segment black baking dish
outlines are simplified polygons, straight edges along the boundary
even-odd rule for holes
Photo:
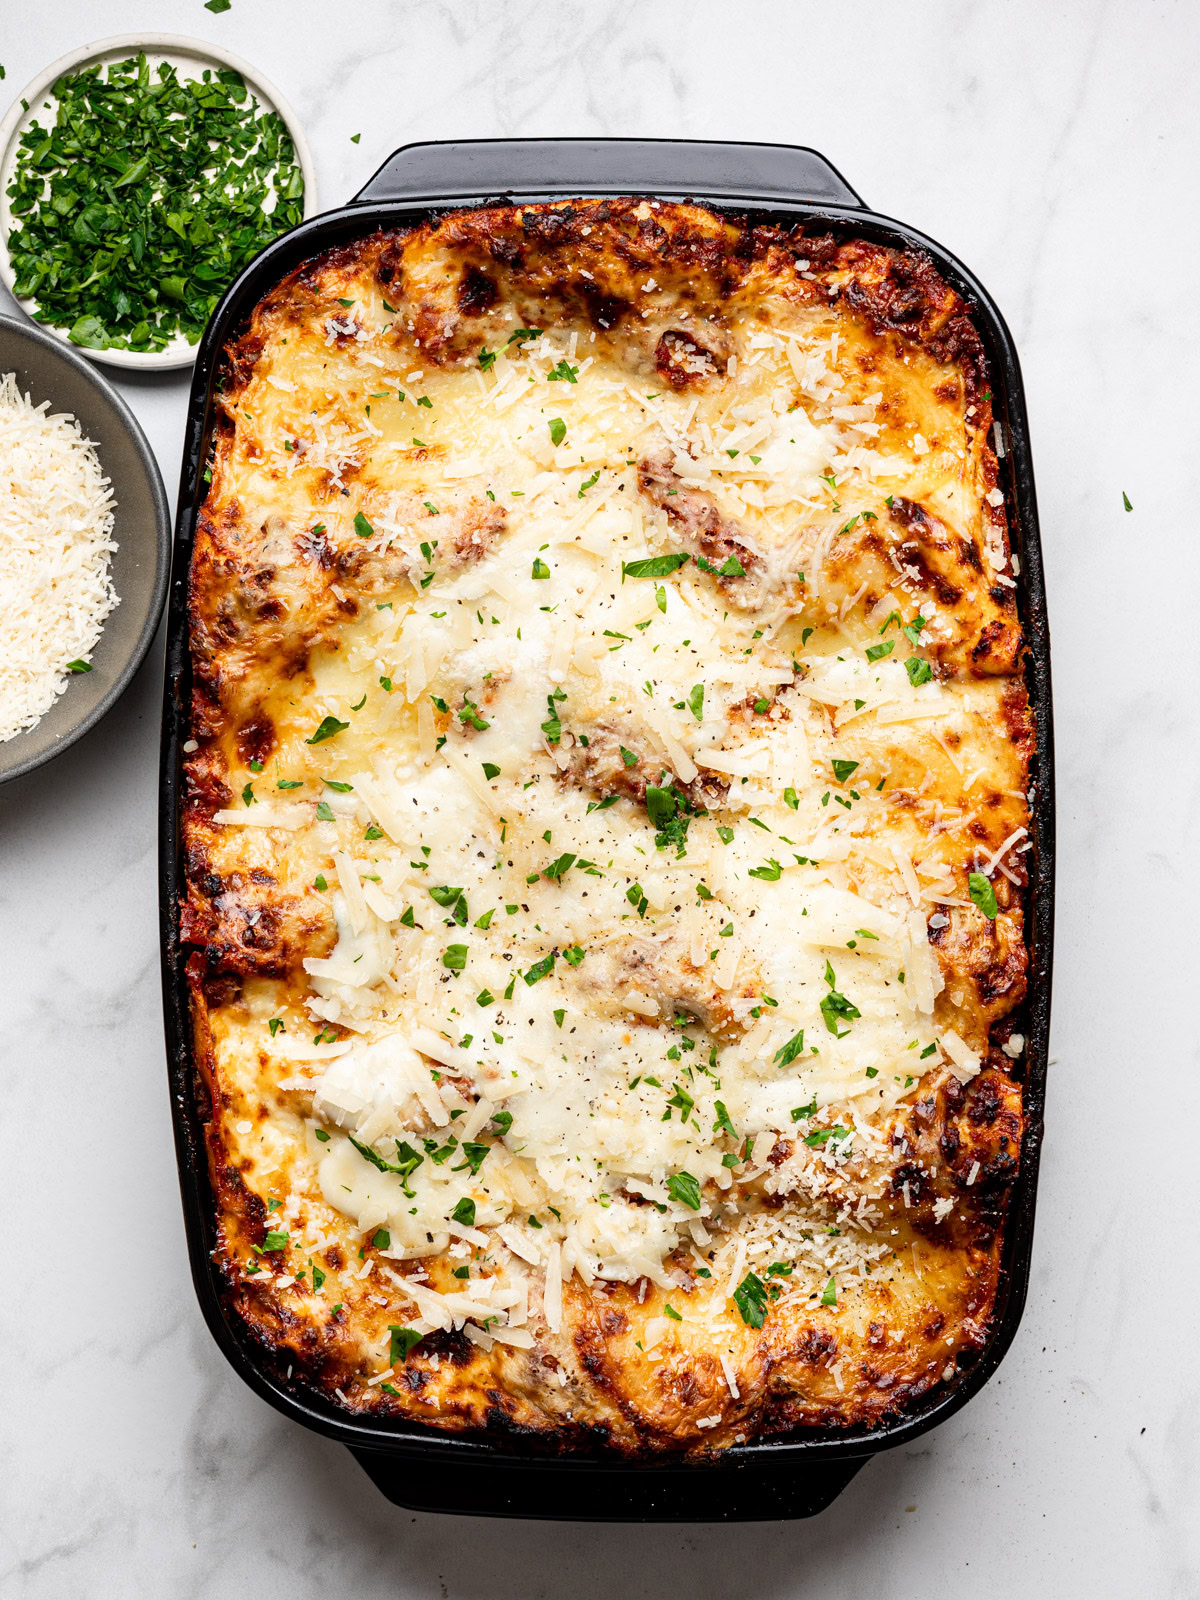
[[[192,1274],[203,1313],[220,1348],[250,1388],[285,1415],[348,1446],[385,1495],[406,1507],[466,1513],[589,1520],[697,1521],[775,1519],[810,1515],[830,1504],[870,1456],[914,1439],[963,1406],[995,1371],[1016,1333],[1027,1293],[1043,1118],[1050,1011],[1054,856],[1054,800],[1049,637],[1033,476],[1022,378],[1011,336],[991,297],[960,262],[920,232],[870,211],[823,156],[799,147],[704,142],[564,139],[415,144],[396,151],[348,206],[307,221],[266,248],[228,291],[208,326],[196,360],[183,456],[170,593],[161,770],[160,905],[165,1021],[174,1126]],[[718,1463],[630,1465],[610,1458],[537,1454],[508,1437],[458,1437],[412,1424],[356,1419],[290,1374],[230,1314],[213,1255],[215,1218],[198,1110],[178,912],[183,876],[180,844],[182,743],[188,736],[190,680],[186,601],[188,567],[213,419],[213,389],[224,349],[263,294],[300,261],[377,227],[407,227],[462,205],[618,194],[687,199],[784,225],[810,221],[926,254],[971,306],[990,361],[1000,470],[1019,566],[1018,602],[1029,645],[1027,675],[1039,742],[1033,782],[1029,989],[1019,1023],[1027,1039],[1024,1086],[1028,1128],[1019,1178],[1012,1192],[992,1337],[973,1365],[883,1428],[814,1431],[734,1448]]]

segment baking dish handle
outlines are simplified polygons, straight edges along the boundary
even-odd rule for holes
[[[390,156],[355,197],[351,204],[467,200],[503,195],[549,197],[574,194],[605,195],[648,193],[670,197],[700,196],[712,200],[775,201],[862,208],[864,202],[826,158],[811,148],[786,145],[711,141],[572,138],[422,142],[405,145]]]

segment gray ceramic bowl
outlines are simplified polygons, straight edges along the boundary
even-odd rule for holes
[[[31,323],[0,315],[0,374],[15,372],[19,386],[37,403],[49,399],[52,410],[71,412],[80,422],[84,435],[95,442],[103,471],[111,481],[116,505],[111,574],[120,602],[104,622],[102,635],[91,657],[92,671],[71,678],[64,692],[36,726],[0,744],[0,784],[47,762],[98,723],[119,698],[146,654],[156,630],[167,592],[171,550],[171,522],[161,476],[148,444],[128,406],[91,363]]]

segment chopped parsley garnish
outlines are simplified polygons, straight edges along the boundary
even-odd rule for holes
[[[547,375],[547,381],[565,381],[571,384],[576,384],[578,375],[578,367],[571,366],[566,359],[562,359],[557,364]]]
[[[567,432],[565,421],[559,417],[549,420],[549,430],[552,444],[556,447],[562,444]]]
[[[895,639],[867,647],[866,654],[867,660],[873,663],[890,655],[895,648]]]
[[[334,715],[327,715],[318,726],[313,735],[304,741],[307,745],[315,745],[325,741],[348,729],[349,723],[340,721]]]
[[[861,1017],[861,1012],[836,989],[836,976],[830,962],[826,961],[824,977],[830,991],[820,1002],[820,1009],[828,1031],[838,1037],[844,1037],[847,1030],[839,1030],[837,1018],[855,1019]]]
[[[366,539],[373,538],[375,529],[362,512],[356,512],[354,519],[354,531],[360,537]]]
[[[933,675],[930,663],[926,660],[912,655],[905,662],[906,669],[910,683],[914,687],[918,687],[930,681]]]
[[[195,344],[224,290],[255,255],[302,218],[303,181],[286,127],[277,113],[262,110],[234,69],[206,70],[202,80],[182,78],[170,63],[151,67],[143,55],[66,74],[54,83],[58,113],[48,129],[36,121],[22,134],[9,194],[16,226],[8,236],[17,296],[37,299],[39,319],[69,331],[71,342],[92,349],[162,350],[177,333]]]
[[[81,659],[77,658],[66,664],[66,670],[74,674],[81,674],[91,672],[93,669],[92,664]]]
[[[442,962],[443,966],[450,971],[459,972],[464,971],[467,961],[469,947],[464,944],[454,944],[447,947],[443,955]]]
[[[451,1220],[468,1227],[473,1227],[476,1220],[476,1203],[471,1197],[461,1197],[450,1214]]]
[[[667,1103],[668,1110],[663,1120],[670,1120],[670,1109],[678,1109],[681,1123],[686,1122],[694,1107],[694,1098],[677,1083],[673,1083],[673,1094],[668,1098]]]
[[[804,1048],[804,1030],[801,1029],[783,1046],[776,1052],[773,1058],[774,1063],[784,1068],[798,1057]]]
[[[859,768],[860,762],[842,759],[833,759],[831,764],[837,781],[843,783]]]
[[[999,913],[994,888],[985,875],[972,871],[968,876],[968,891],[970,899],[988,919],[994,920]]]
[[[405,1194],[411,1197],[412,1193],[408,1185],[408,1179],[425,1158],[405,1141],[396,1140],[396,1161],[389,1162],[370,1146],[360,1141],[352,1135],[348,1135],[350,1143],[367,1162],[381,1172],[398,1174]]]
[[[749,876],[765,881],[777,881],[781,876],[783,870],[781,864],[774,858],[768,858],[767,863],[757,867],[749,869]]]
[[[316,811],[316,815],[319,820],[328,821],[334,821],[335,817],[333,812],[327,801],[322,799],[317,802]]]
[[[765,1320],[767,1309],[767,1292],[765,1284],[754,1272],[750,1270],[734,1292],[733,1299],[744,1324],[755,1329],[762,1329]]]
[[[550,578],[550,570],[547,564],[542,561],[540,557],[535,557],[532,565],[531,574],[532,579],[537,580],[546,580]]]
[[[671,1199],[694,1210],[699,1211],[701,1204],[700,1186],[698,1179],[684,1170],[668,1177],[666,1187]]]
[[[501,771],[499,766],[490,762],[484,762],[482,765],[485,778],[489,781],[499,776]]]
[[[414,1329],[402,1326],[389,1325],[390,1340],[389,1355],[389,1364],[393,1366],[406,1363],[409,1353],[425,1336]]]
[[[649,818],[657,830],[655,841],[657,849],[664,849],[672,845],[676,847],[678,859],[686,853],[686,838],[690,820],[690,808],[685,797],[670,786],[647,785],[645,801]]]
[[[704,690],[704,684],[696,684],[691,690],[687,698],[687,704],[698,723],[703,720]]]
[[[745,576],[745,570],[740,561],[734,556],[730,556],[718,567],[703,556],[696,556],[696,565],[701,569],[715,576],[723,578]]]
[[[831,1274],[820,1297],[819,1302],[822,1306],[831,1307],[837,1304],[837,1295],[835,1279]]]
[[[806,1136],[803,1142],[808,1147],[820,1147],[830,1142],[845,1144],[853,1138],[853,1131],[840,1125],[836,1125],[832,1127],[820,1129]]]
[[[472,1177],[476,1176],[490,1150],[490,1146],[482,1143],[464,1140],[460,1148],[465,1160],[450,1170],[457,1172],[467,1169]]]
[[[564,700],[567,692],[559,688],[547,694],[548,715],[546,720],[540,725],[548,744],[553,746],[560,743],[562,731],[561,721],[559,717],[556,702]]]
[[[541,979],[549,975],[553,968],[558,954],[552,951],[529,969],[523,976],[525,984],[531,987]]]
[[[622,582],[628,577],[637,578],[658,578],[671,575],[689,562],[692,558],[688,552],[672,552],[672,553],[640,559],[632,562],[622,562]]]

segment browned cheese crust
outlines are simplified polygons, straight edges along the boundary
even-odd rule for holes
[[[879,1424],[959,1373],[988,1342],[1004,1218],[1022,1146],[1021,1052],[1012,1017],[1025,992],[1026,792],[1034,745],[983,349],[968,308],[925,259],[854,237],[742,224],[697,207],[627,199],[465,211],[409,231],[378,232],[308,261],[267,294],[227,354],[211,468],[189,575],[193,703],[184,824],[188,892],[181,910],[223,1270],[235,1312],[292,1373],[351,1411],[637,1456],[708,1453],[798,1428]],[[525,1108],[548,1091],[537,1061],[602,1061],[619,1028],[616,1126],[697,1144],[641,1171],[612,1155],[611,1193],[557,1190]],[[322,1075],[382,1036],[391,1022],[434,1087],[357,1123]],[[681,653],[705,627],[739,661],[768,662],[770,689],[699,660],[674,697],[600,692],[585,655],[610,674],[661,637]],[[479,828],[494,894],[437,865],[442,832],[404,832],[414,772],[460,783],[460,831]],[[434,1152],[446,1108],[487,1159],[449,1181],[469,1220],[400,1244],[453,1164]],[[513,1005],[541,1002],[553,986],[562,1021],[522,1019],[532,1089],[504,1100],[508,1057],[480,1066],[462,1036],[513,1037]],[[532,635],[542,601],[577,635],[537,678],[515,644],[499,664],[478,654],[520,617]],[[796,988],[786,993],[754,933],[784,892],[794,906]],[[777,1114],[778,1044],[804,1023],[795,1108]],[[533,733],[516,783],[512,756],[486,777],[494,740],[524,716]],[[530,411],[520,477],[488,430]],[[553,973],[504,1002],[505,973],[528,973],[544,932]],[[692,559],[684,568],[626,581],[624,564],[668,551]],[[786,389],[758,443],[736,407]],[[841,471],[791,464],[817,438],[836,441]],[[552,514],[579,572],[531,519],[563,483]],[[665,791],[690,853],[655,839]],[[670,1172],[696,1175],[704,1202],[681,1212]],[[769,735],[811,781],[753,754]],[[429,887],[469,883],[460,919]],[[723,959],[720,872],[739,959]],[[831,929],[818,953],[800,920],[802,905]],[[616,609],[584,639],[598,605],[643,607],[632,627]],[[469,1293],[507,1308],[493,1317],[454,1308]],[[618,1210],[627,1229],[608,1257],[599,1239]],[[432,630],[443,617],[462,634],[448,655]],[[878,907],[876,930],[856,928],[851,906]],[[621,866],[636,829],[646,865]],[[547,876],[545,863],[565,848],[575,866]],[[686,600],[692,634],[666,634]],[[398,1178],[404,1138],[422,1165]],[[470,948],[461,978],[440,952]],[[403,1350],[388,1330],[414,1327],[421,1339]],[[520,583],[497,563],[521,549]]]

